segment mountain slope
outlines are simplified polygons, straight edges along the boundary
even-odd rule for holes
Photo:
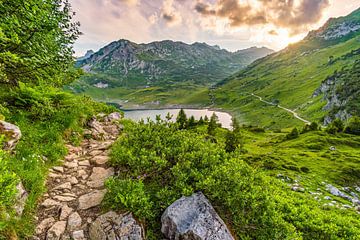
[[[336,117],[346,120],[350,115],[359,115],[359,89],[360,34],[360,9],[347,16],[330,20],[319,30],[310,32],[304,40],[283,50],[256,61],[245,69],[237,73],[218,84],[214,94],[216,98],[216,104],[235,112],[246,122],[275,128],[279,126],[290,126],[304,124],[288,113],[279,109],[277,105],[292,109],[308,120],[314,121],[318,120],[326,124]],[[263,102],[251,95],[253,93],[262,97],[267,101],[275,104],[270,105]]]
[[[90,53],[78,60],[77,66],[85,70],[86,75],[66,88],[71,91],[77,93],[84,93],[99,101],[110,102],[125,108],[154,108],[187,106],[200,107],[209,106],[211,102],[209,95],[209,87],[213,85],[254,61],[273,52],[272,50],[265,48],[250,48],[232,53],[215,46],[210,46],[205,43],[195,43],[190,45],[180,42],[166,41],[154,42],[147,44],[138,44],[125,40],[119,40],[106,46],[95,53]]]
[[[272,52],[272,50],[265,48],[252,48],[232,53],[215,46],[210,46],[205,43],[195,43],[190,45],[180,42],[166,41],[154,42],[147,44],[137,44],[124,39],[111,43],[89,57],[78,61],[77,65],[82,67],[86,71],[95,74],[100,74],[102,78],[101,81],[107,83],[111,86],[124,86],[128,87],[151,86],[189,81],[199,84],[208,85],[226,77],[255,60]],[[91,83],[93,84],[97,82],[96,76]]]

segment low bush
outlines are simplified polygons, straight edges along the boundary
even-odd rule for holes
[[[360,224],[355,213],[348,212],[326,211],[321,208],[318,202],[300,193],[292,192],[287,185],[278,180],[265,175],[261,170],[256,170],[242,160],[249,158],[242,156],[238,151],[228,153],[224,150],[225,134],[215,134],[216,141],[210,141],[206,132],[200,132],[195,129],[179,130],[176,124],[163,122],[135,123],[124,121],[125,131],[112,148],[111,163],[114,167],[120,169],[119,174],[107,182],[108,193],[106,199],[107,205],[117,210],[130,210],[145,224],[148,239],[161,239],[161,216],[165,209],[177,199],[184,195],[188,196],[197,191],[201,191],[207,196],[221,216],[233,231],[238,239],[355,239],[360,233]],[[307,172],[307,168],[299,168],[291,166],[290,168],[298,172],[302,171]],[[270,168],[275,167],[270,162]]]

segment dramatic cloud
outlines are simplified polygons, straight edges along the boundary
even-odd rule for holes
[[[213,4],[198,2],[195,7],[196,11],[204,16],[212,16],[227,19],[231,27],[237,27],[249,25],[261,25],[270,24],[276,26],[290,29],[292,34],[296,34],[305,29],[310,25],[318,23],[322,16],[323,12],[329,5],[329,0],[258,0],[244,1],[240,2],[239,0],[220,0]]]
[[[278,50],[293,42],[300,40],[306,35],[308,31],[319,27],[330,17],[335,17],[348,14],[359,7],[359,0],[70,0],[73,8],[76,13],[76,20],[80,21],[81,25],[80,29],[83,33],[75,45],[76,55],[82,55],[89,49],[97,50],[110,42],[123,38],[139,43],[163,40],[167,39],[192,43],[198,41],[220,46],[230,50],[236,50],[256,46],[264,46]]]

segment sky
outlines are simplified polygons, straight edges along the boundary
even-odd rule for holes
[[[275,50],[279,50],[294,42],[301,40],[310,30],[317,29],[331,17],[345,16],[360,7],[360,0],[69,0],[75,13],[75,20],[80,22],[82,34],[74,45],[76,56],[80,56],[90,49],[96,51],[110,42],[122,39],[126,39],[138,43],[146,43],[154,41],[168,40],[181,41],[188,43],[205,42],[211,45],[217,45],[227,50],[234,51],[254,46],[260,47],[264,46]]]

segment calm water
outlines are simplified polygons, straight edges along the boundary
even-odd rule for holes
[[[137,110],[125,111],[124,110],[125,118],[131,119],[135,121],[138,121],[142,119],[146,120],[148,118],[152,119],[150,120],[155,120],[157,115],[160,115],[162,119],[167,119],[165,118],[167,114],[168,113],[169,113],[174,116],[172,117],[173,122],[176,118],[180,109],[162,109],[160,110]],[[209,119],[214,112],[218,117],[219,121],[222,125],[222,127],[226,128],[231,129],[231,125],[232,119],[231,115],[225,112],[213,111],[206,109],[184,109],[185,112],[188,118],[192,116],[197,120],[199,120],[201,116],[202,117],[208,116]]]

